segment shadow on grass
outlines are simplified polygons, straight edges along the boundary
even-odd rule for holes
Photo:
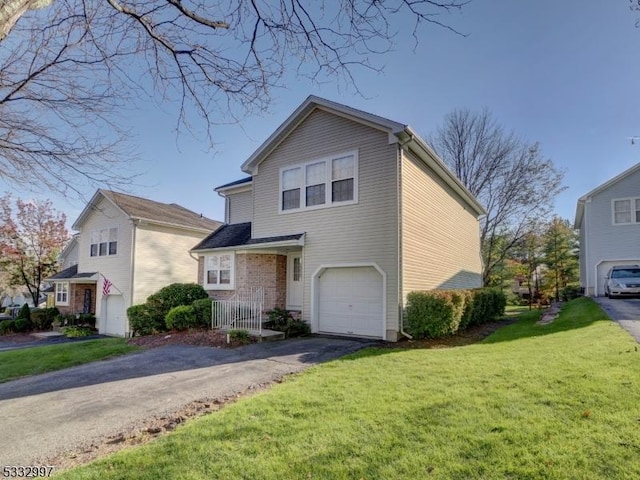
[[[589,298],[583,297],[571,301],[564,304],[557,318],[544,326],[537,323],[541,315],[541,311],[528,311],[521,314],[518,322],[500,329],[481,342],[486,344],[517,340],[524,338],[543,336],[586,327],[598,321],[611,321],[607,315],[596,302]]]
[[[372,346],[340,358],[333,361],[348,361],[368,357],[372,357],[411,350],[421,349],[426,350],[449,348],[459,348],[474,344],[489,344],[512,341],[525,338],[537,337],[586,327],[598,321],[611,321],[606,313],[591,298],[580,298],[565,304],[557,318],[551,323],[544,325],[537,324],[542,314],[542,310],[521,310],[515,323],[507,323],[485,337],[474,341],[464,341],[464,339],[458,343],[450,341],[453,337],[444,338],[441,344],[437,339],[421,345],[419,340],[413,344],[384,344],[380,346]]]

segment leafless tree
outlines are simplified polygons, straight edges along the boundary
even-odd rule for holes
[[[556,168],[552,161],[543,157],[537,143],[529,144],[523,141],[497,124],[488,110],[477,113],[462,108],[449,114],[431,139],[432,146],[450,168],[460,179],[470,192],[478,198],[488,212],[481,224],[481,239],[484,263],[483,280],[489,285],[492,271],[503,262],[509,253],[532,229],[539,222],[544,222],[551,213],[555,196],[563,190],[563,172]]]
[[[78,181],[117,185],[131,178],[120,170],[131,158],[124,147],[127,110],[154,99],[159,104],[178,103],[176,130],[198,132],[197,125],[204,125],[207,141],[213,143],[213,126],[236,121],[251,113],[267,110],[273,90],[298,77],[320,82],[330,79],[346,86],[354,86],[354,73],[360,68],[376,70],[375,56],[392,50],[396,30],[411,28],[417,41],[424,25],[435,25],[455,31],[445,14],[460,10],[468,0],[223,0],[4,0],[0,15],[0,179],[27,185],[37,181],[56,191],[81,190]]]

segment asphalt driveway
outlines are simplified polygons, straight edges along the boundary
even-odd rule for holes
[[[616,299],[612,299],[604,297],[593,298],[609,316],[614,320],[619,323],[621,327],[628,331],[639,343],[640,341],[640,298]]]
[[[130,430],[148,419],[172,413],[194,401],[228,398],[252,388],[276,381],[287,374],[301,371],[316,364],[337,358],[367,346],[371,342],[343,339],[313,337],[276,342],[265,342],[235,349],[185,346],[169,346],[0,384],[0,424],[3,428],[0,437],[0,465],[43,465],[45,461],[63,454],[71,455],[107,438]]]

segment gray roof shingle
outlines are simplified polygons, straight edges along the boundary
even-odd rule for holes
[[[251,222],[241,223],[242,224],[225,225],[210,234],[192,249],[194,251],[248,245],[252,245],[285,241],[292,240],[299,240],[304,234],[299,234],[269,237],[259,238],[251,238]]]

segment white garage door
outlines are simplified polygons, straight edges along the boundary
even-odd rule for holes
[[[321,275],[319,279],[319,298],[318,302],[319,314],[319,332],[381,338],[383,334],[383,281],[382,276],[374,267],[345,267],[343,268],[327,268]]]
[[[104,306],[101,317],[102,316],[104,320],[101,324],[98,332],[105,335],[124,337],[126,332],[126,313],[124,310],[124,301],[122,295],[109,295],[104,302]]]
[[[605,282],[605,278],[611,268],[616,265],[640,265],[640,259],[635,260],[627,260],[605,261],[599,264],[597,268],[597,276],[596,280],[597,290],[597,296],[604,296],[605,293],[604,288]]]

